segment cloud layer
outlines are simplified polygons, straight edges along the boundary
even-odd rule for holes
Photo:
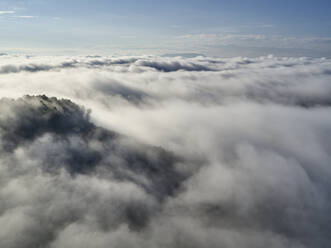
[[[242,247],[327,247],[330,242],[331,149],[331,61],[327,59],[260,57],[223,59],[203,57],[188,58],[143,56],[117,57],[88,56],[84,57],[47,57],[13,56],[2,54],[0,61],[0,135],[0,225],[0,247],[6,247],[78,247],[223,247],[227,248]]]

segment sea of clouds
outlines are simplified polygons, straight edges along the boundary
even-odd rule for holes
[[[151,56],[86,56],[64,57],[19,56],[0,54],[0,248],[78,248],[87,247],[202,248],[238,248],[329,247],[331,239],[331,59],[261,57],[255,58],[212,58],[200,56],[194,58]]]

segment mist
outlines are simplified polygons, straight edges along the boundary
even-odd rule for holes
[[[234,248],[238,247],[257,248],[261,247],[283,248],[327,247],[331,241],[331,180],[331,60],[324,58],[298,58],[269,56],[253,58],[238,57],[225,59],[200,56],[189,58],[182,57],[136,56],[30,56],[1,54],[0,67],[0,226],[0,247],[52,248],[105,247],[215,247]]]

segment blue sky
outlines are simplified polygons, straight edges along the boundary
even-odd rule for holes
[[[163,1],[155,0],[123,1],[89,0],[0,0],[0,46],[3,51],[41,53],[79,53],[136,54],[189,53],[193,52],[221,56],[255,56],[272,53],[287,56],[331,56],[331,1],[323,0],[277,0],[235,0],[229,1],[201,0]]]

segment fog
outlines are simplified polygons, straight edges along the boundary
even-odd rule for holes
[[[331,179],[331,60],[327,59],[276,57],[272,56],[252,58],[239,57],[226,59],[205,57],[109,56],[17,56],[2,54],[0,61],[0,207],[0,246],[7,248],[25,247],[29,248],[42,247],[56,248],[95,247],[99,248],[114,247],[213,247],[236,248],[327,247],[331,241]]]

